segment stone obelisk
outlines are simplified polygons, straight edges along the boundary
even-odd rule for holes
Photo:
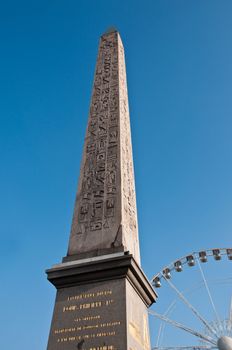
[[[83,156],[67,255],[60,264],[55,265],[47,271],[49,281],[54,284],[57,289],[57,293],[47,350],[150,350],[150,345],[147,312],[147,308],[155,301],[156,295],[140,266],[140,258],[134,177],[127,88],[125,63],[123,46],[119,33],[115,30],[111,30],[101,36],[100,41],[87,129],[85,139]]]

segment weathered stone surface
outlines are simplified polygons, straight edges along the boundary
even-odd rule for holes
[[[111,31],[103,35],[100,40],[99,50],[96,68],[87,130],[86,133],[81,171],[75,205],[68,251],[68,256],[76,255],[82,258],[90,254],[94,255],[106,254],[107,249],[110,253],[118,251],[129,251],[140,264],[137,216],[131,138],[127,89],[124,50],[120,36],[117,31]]]

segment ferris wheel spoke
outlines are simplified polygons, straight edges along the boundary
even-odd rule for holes
[[[232,331],[232,296],[231,298],[230,307],[229,311],[228,324],[227,329],[229,333]]]
[[[202,268],[198,259],[196,259],[197,261],[198,267],[200,271],[205,287],[210,301],[212,307],[216,317],[219,327],[221,331],[223,330],[223,326],[220,319],[218,312],[217,312],[215,304],[213,300],[212,295],[209,288],[204,272]]]
[[[205,326],[213,335],[217,337],[219,336],[217,332],[201,315],[198,311],[186,298],[177,288],[174,284],[163,275],[163,277],[170,286],[176,293],[179,297],[185,304],[195,315]]]
[[[152,350],[208,350],[217,349],[217,347],[215,346],[197,346],[193,345],[195,346],[175,346],[159,347],[157,346],[152,348]]]
[[[163,321],[177,328],[184,330],[184,331],[193,335],[205,341],[214,345],[217,345],[216,341],[212,338],[209,336],[204,335],[199,332],[192,329],[180,323],[168,318],[165,316],[150,310],[149,309],[149,313],[154,316]]]
[[[156,347],[158,347],[160,342],[161,337],[162,338],[164,330],[165,325],[163,321],[160,325],[157,338]],[[167,316],[168,315],[170,311],[172,311],[176,304],[176,300],[174,300],[169,306],[165,313],[164,312],[164,316]]]
[[[162,339],[163,334],[164,330],[164,325],[163,321],[160,325],[158,332],[157,340],[156,345],[156,347],[159,347],[160,339]]]

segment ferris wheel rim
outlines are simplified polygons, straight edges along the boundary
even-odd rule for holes
[[[155,288],[159,288],[161,287],[161,283],[160,283],[162,279],[170,279],[171,277],[171,272],[182,272],[183,266],[188,265],[186,266],[190,267],[194,266],[196,261],[201,261],[199,262],[205,263],[208,261],[208,257],[214,257],[215,261],[220,261],[222,256],[227,256],[229,260],[232,260],[232,247],[226,247],[228,248],[223,247],[225,248],[212,248],[199,250],[183,256],[180,258],[173,261],[168,265],[167,265],[161,269],[158,273],[154,275],[150,281],[151,285]]]
[[[200,350],[204,349],[209,350],[217,348],[220,350],[229,350],[220,345],[218,345],[219,339],[226,338],[230,338],[232,343],[232,298],[231,300],[230,311],[228,319],[222,320],[217,312],[208,282],[205,277],[204,271],[201,265],[208,261],[208,257],[214,257],[215,260],[219,261],[223,256],[227,256],[228,260],[232,260],[232,248],[213,248],[193,252],[190,254],[186,255],[163,268],[159,273],[153,276],[151,283],[155,288],[154,283],[163,279],[175,291],[177,295],[187,306],[204,326],[207,331],[207,336],[202,333],[188,327],[187,326],[167,317],[169,312],[162,314],[152,311],[148,314],[152,314],[161,321],[161,324],[170,324],[175,327],[183,330],[197,337],[203,344],[203,346],[198,345],[186,346],[171,346],[165,347],[159,346],[159,338],[162,334],[164,328],[160,327],[159,330],[157,345],[151,349],[154,350]],[[189,301],[183,294],[170,280],[171,276],[165,275],[165,272],[170,274],[173,271],[182,272],[182,267],[187,264],[190,267],[198,264],[198,268],[201,274],[202,279],[201,284],[206,289],[216,317],[217,325],[208,321],[201,314]],[[223,280],[227,283],[232,280],[227,278]],[[223,321],[228,321],[227,325],[223,326]],[[228,331],[228,333],[223,333],[224,331]],[[232,349],[232,344],[229,349],[230,350]],[[173,307],[175,307],[176,300]]]

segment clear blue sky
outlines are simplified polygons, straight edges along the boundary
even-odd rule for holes
[[[70,0],[10,1],[0,1],[0,141],[1,163],[0,181],[1,243],[0,247],[1,277],[1,307],[0,320],[1,326],[0,349],[5,350],[45,350],[56,290],[46,280],[44,270],[60,260],[66,253],[87,118],[99,37],[111,25],[117,26],[125,46],[136,180],[142,261],[145,272],[150,277],[164,265],[175,259],[192,251],[215,246],[231,246],[232,216],[232,97],[232,0],[146,0],[90,1]]]

